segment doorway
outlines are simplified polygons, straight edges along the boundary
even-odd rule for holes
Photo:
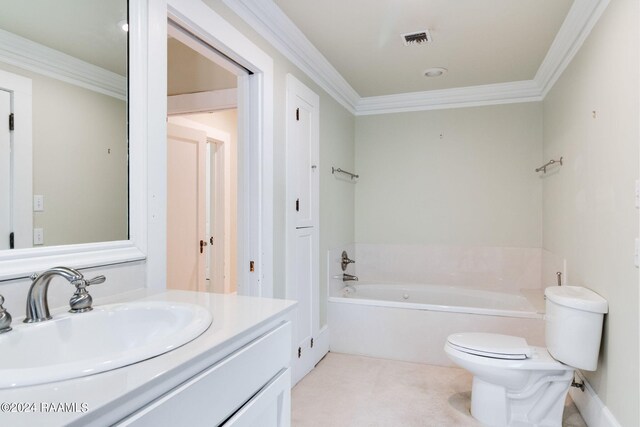
[[[167,194],[167,288],[223,293],[237,293],[238,220],[238,79],[247,76],[247,71],[200,43],[182,30],[169,26],[168,61]]]

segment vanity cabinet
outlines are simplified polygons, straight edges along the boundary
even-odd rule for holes
[[[241,427],[245,426],[276,427],[290,427],[290,395],[291,379],[290,368],[291,322],[287,321],[270,330],[160,397],[116,424],[120,426],[144,427],[151,426],[210,426]]]

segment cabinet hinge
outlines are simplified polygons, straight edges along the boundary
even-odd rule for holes
[[[296,111],[296,120],[298,121],[300,120],[299,115],[299,108],[297,108]]]
[[[250,261],[249,266],[250,272],[254,272],[255,270],[254,261]]]
[[[14,113],[10,113],[9,116],[9,130],[12,131],[13,131],[15,126],[14,121]]]

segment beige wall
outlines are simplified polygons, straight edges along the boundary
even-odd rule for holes
[[[356,171],[361,176],[356,186],[356,242],[363,243],[411,244],[483,246],[541,247],[542,223],[542,184],[534,170],[542,161],[542,107],[540,103],[507,105],[358,117],[356,121]]]
[[[544,101],[544,159],[564,156],[565,166],[544,178],[544,248],[567,261],[567,283],[592,288],[609,301],[609,313],[605,322],[604,342],[598,371],[586,375],[589,381],[622,426],[640,426],[638,407],[639,402],[638,351],[638,270],[634,265],[634,238],[638,236],[638,211],[634,205],[634,186],[639,174],[639,119],[638,2],[633,0],[616,0],[611,3],[578,54]]]
[[[44,195],[44,212],[34,212],[34,227],[44,228],[44,242],[46,246],[120,240],[126,240],[128,236],[128,174],[127,111],[126,102],[57,80],[1,63],[1,69],[33,79],[33,195]],[[16,117],[16,126],[20,126],[20,118]]]
[[[276,297],[284,297],[286,273],[285,265],[285,132],[286,76],[289,72],[320,96],[320,256],[320,325],[326,324],[327,276],[327,249],[352,242],[354,238],[354,186],[335,180],[331,174],[331,165],[340,165],[345,169],[353,168],[354,117],[267,42],[219,0],[205,0],[203,1],[274,59],[274,222],[273,226],[274,244],[273,250],[274,268],[274,293]]]

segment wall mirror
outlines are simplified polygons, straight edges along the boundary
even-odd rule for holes
[[[128,65],[127,0],[30,0],[26,1],[3,1],[0,17],[0,130],[0,254],[13,250],[90,243],[129,240],[129,219],[127,71]]]

